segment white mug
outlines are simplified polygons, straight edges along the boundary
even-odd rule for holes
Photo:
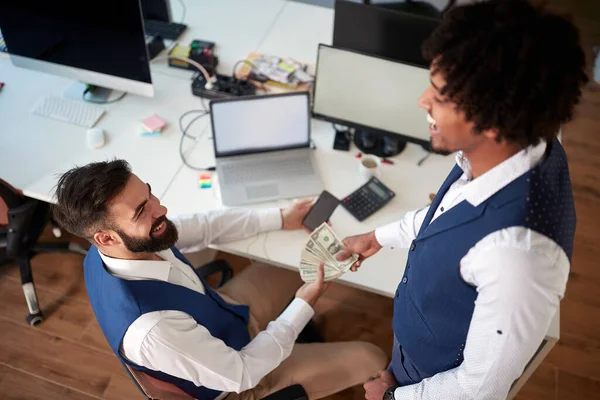
[[[372,155],[363,155],[359,160],[359,175],[362,179],[366,181],[370,179],[370,178],[374,176],[379,177],[381,172],[380,168],[381,164],[380,158]]]

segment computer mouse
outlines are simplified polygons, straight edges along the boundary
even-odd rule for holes
[[[100,128],[88,128],[86,136],[87,144],[90,149],[96,149],[102,147],[105,143],[105,136],[104,131]]]

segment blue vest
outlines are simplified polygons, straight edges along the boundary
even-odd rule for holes
[[[559,245],[571,261],[576,220],[574,204],[566,156],[558,140],[549,142],[542,162],[497,192],[476,208],[464,200],[430,222],[442,199],[450,187],[464,173],[458,166],[454,167],[434,198],[418,234],[410,247],[404,275],[395,293],[393,324],[395,339],[390,368],[401,386],[417,383],[436,374],[459,366],[463,360],[463,352],[477,294],[475,287],[469,285],[462,279],[459,269],[460,261],[475,244],[489,234],[502,229],[517,226],[528,228],[548,237]]]
[[[204,387],[198,387],[192,382],[134,364],[122,356],[119,351],[122,340],[128,328],[137,318],[146,313],[163,310],[177,310],[191,315],[197,322],[208,330],[212,336],[221,339],[228,346],[238,351],[248,344],[250,339],[247,327],[249,316],[249,308],[245,306],[229,305],[199,277],[205,289],[206,295],[197,292],[182,286],[156,280],[127,280],[115,277],[108,273],[96,247],[91,246],[84,261],[84,275],[89,298],[97,320],[109,344],[120,360],[133,368],[144,372],[157,379],[172,383],[196,399],[205,400],[216,398],[221,392]],[[171,248],[174,254],[178,259],[193,267],[177,249]]]

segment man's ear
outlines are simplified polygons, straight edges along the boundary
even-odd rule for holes
[[[488,139],[496,141],[498,137],[499,133],[496,129],[489,129],[482,132],[482,134]]]
[[[114,231],[108,230],[102,230],[97,232],[93,235],[93,239],[94,239],[96,243],[102,246],[107,247],[118,245],[122,243],[120,238]]]

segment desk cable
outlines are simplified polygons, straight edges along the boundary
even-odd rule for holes
[[[249,242],[246,248],[246,254],[249,254],[250,249],[258,240],[261,235],[262,234],[256,234],[253,239]],[[254,260],[250,258],[251,262],[254,263]]]
[[[250,248],[256,244],[260,237],[264,235],[264,239],[262,244],[264,256],[264,259],[271,260],[267,248],[267,243],[269,236],[270,232],[268,231],[256,235],[248,244],[246,248],[246,254],[250,253]],[[277,200],[277,208],[280,210],[289,204],[289,202],[282,200]],[[254,260],[250,258],[252,265],[254,262]],[[282,201],[285,204],[282,207]]]
[[[186,8],[185,4],[183,0],[178,0],[178,1],[182,8],[182,15],[180,19],[180,23],[184,24],[186,13]]]
[[[267,249],[267,244],[270,232],[268,230],[265,234],[265,237],[263,243],[263,252],[266,259],[270,261],[271,259]],[[279,200],[277,200],[277,207],[280,211],[281,210],[291,204],[288,200],[282,199]]]
[[[152,62],[158,61],[163,59],[168,61],[170,59],[174,59],[186,62],[195,67],[205,77],[206,83],[204,88],[208,90],[212,89],[217,81],[216,75],[211,77],[207,70],[201,64],[196,61],[186,57],[169,54],[152,59]]]
[[[187,133],[190,127],[199,119],[209,114],[207,111],[201,110],[189,110],[181,115],[178,122],[181,133],[181,136],[179,146],[179,152],[181,159],[185,166],[191,169],[198,171],[214,171],[216,167],[197,167],[189,164],[185,157],[183,150],[183,142],[186,137],[194,140],[197,142],[201,139],[206,131],[206,129],[196,136],[193,136]],[[200,113],[199,115],[195,115],[184,127],[182,121],[184,117],[193,113]]]
[[[269,255],[268,254],[266,245],[268,238],[270,232],[263,232],[256,235],[255,236],[248,244],[246,248],[246,254],[250,254],[250,248],[254,246],[259,240],[260,238],[264,236],[263,245],[262,244],[263,248],[264,257],[265,259],[270,261],[271,259]],[[253,258],[249,258],[252,265],[256,262]]]

